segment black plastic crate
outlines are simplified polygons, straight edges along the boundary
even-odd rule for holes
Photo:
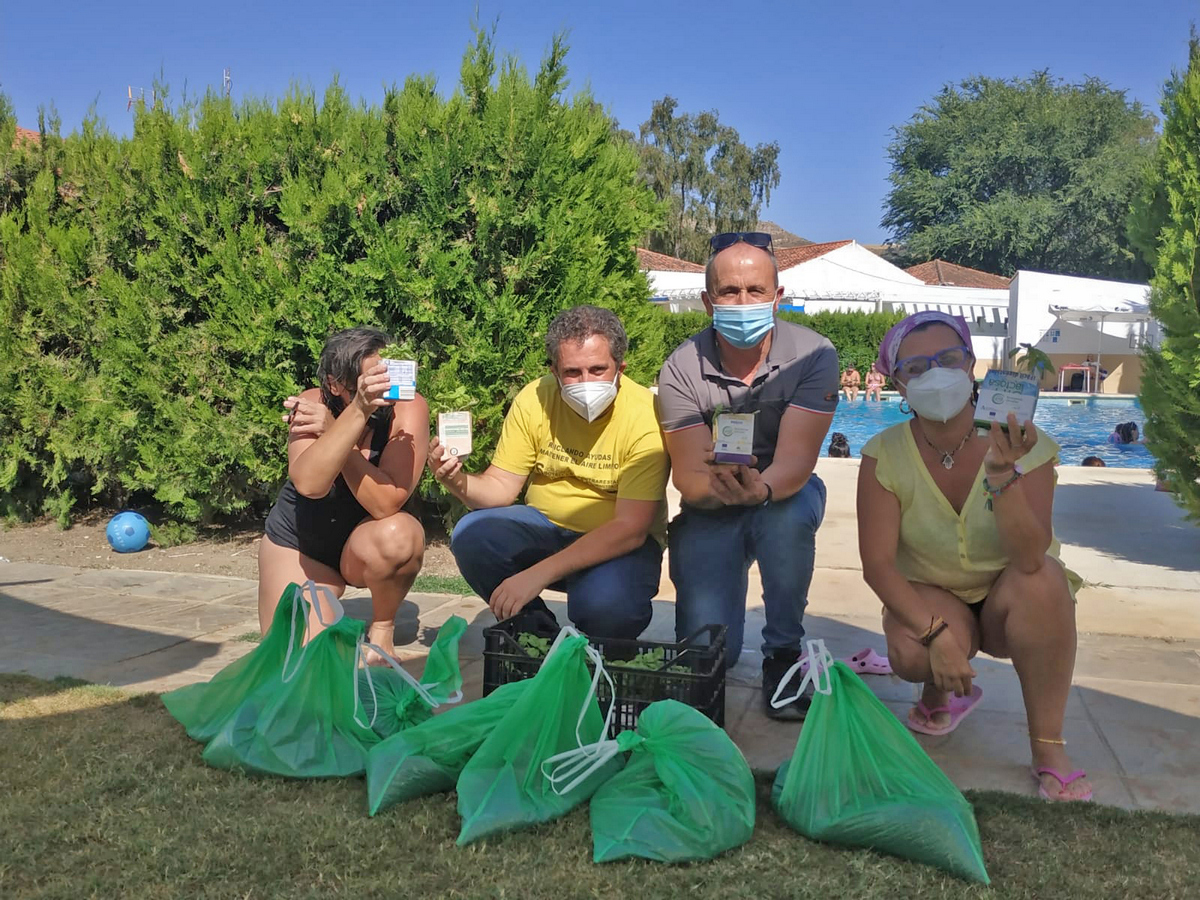
[[[616,694],[610,737],[635,727],[641,711],[653,702],[665,699],[674,699],[698,710],[723,728],[725,712],[725,625],[709,625],[679,643],[605,638],[589,639],[589,643],[603,654]],[[544,657],[532,657],[518,642],[519,634],[530,633],[553,641],[559,630],[558,624],[543,614],[517,616],[485,630],[483,696],[487,695],[501,685],[533,677],[541,667]],[[664,662],[659,670],[624,667],[619,660],[633,658],[644,651],[663,649]],[[597,696],[602,713],[607,711],[609,700],[609,684],[601,678]],[[673,666],[686,667],[686,672],[666,671]]]

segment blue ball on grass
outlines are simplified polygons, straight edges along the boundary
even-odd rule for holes
[[[106,528],[106,536],[109,543],[115,551],[123,553],[135,552],[144,548],[148,542],[150,537],[148,521],[141,515],[132,511],[122,511],[111,519]]]

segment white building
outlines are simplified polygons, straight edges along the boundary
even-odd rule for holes
[[[1067,386],[1076,372],[1093,381],[1096,368],[1108,369],[1108,377],[1098,386],[1090,384],[1092,391],[1106,393],[1137,393],[1140,387],[1141,371],[1140,351],[1145,345],[1158,346],[1161,328],[1149,313],[1149,285],[1042,273],[1021,270],[1013,278],[1010,289],[1009,323],[1010,347],[1029,344],[1047,353],[1056,367],[1080,365],[1090,360],[1096,364],[1085,369],[1068,369],[1062,373]],[[1043,387],[1058,387],[1058,381],[1047,376]]]
[[[1077,371],[1091,379],[1099,366],[1083,369],[1090,353],[1110,374],[1099,386],[1088,383],[1093,392],[1136,393],[1140,385],[1141,366],[1138,354],[1144,343],[1157,344],[1159,329],[1148,313],[1148,285],[1021,271],[1012,280],[937,260],[903,270],[854,241],[846,240],[776,250],[784,296],[780,308],[813,313],[824,311],[895,311],[905,313],[934,309],[965,317],[971,329],[978,376],[989,368],[1011,365],[1008,353],[1025,342],[1047,352],[1055,366],[1080,364],[1063,372],[1066,387]],[[703,310],[700,294],[704,287],[704,269],[699,265],[641,249],[637,250],[657,300],[672,311]],[[1047,375],[1043,388],[1057,388],[1058,380]]]
[[[681,312],[704,309],[700,296],[704,288],[704,266],[643,248],[636,248],[640,266],[649,281],[652,294],[651,301],[662,306],[671,312]]]

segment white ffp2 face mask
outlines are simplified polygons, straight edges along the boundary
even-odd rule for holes
[[[619,371],[612,381],[590,381],[567,384],[560,384],[560,392],[565,403],[574,411],[590,423],[604,413],[613,402],[617,394],[617,382]]]
[[[934,367],[907,382],[905,397],[911,408],[921,418],[939,422],[949,421],[965,407],[971,397],[972,383],[970,376],[963,369],[953,368]]]

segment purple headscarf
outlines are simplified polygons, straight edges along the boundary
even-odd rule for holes
[[[904,318],[886,333],[880,345],[878,358],[874,365],[875,370],[890,378],[897,361],[899,348],[904,338],[916,328],[921,326],[935,323],[945,325],[953,329],[961,338],[965,347],[972,348],[972,343],[969,328],[966,321],[963,317],[936,311],[921,311]]]

